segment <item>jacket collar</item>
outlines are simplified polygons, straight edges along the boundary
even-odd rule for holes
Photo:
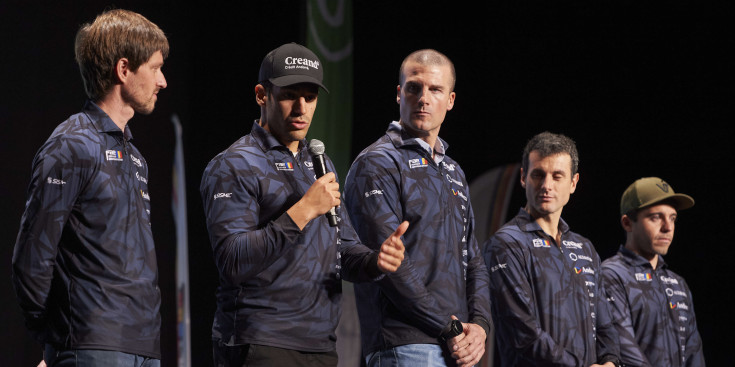
[[[127,123],[123,132],[117,125],[100,107],[90,100],[85,103],[83,110],[97,130],[101,132],[114,134],[115,133],[122,134],[127,142],[134,139],[130,128]]]

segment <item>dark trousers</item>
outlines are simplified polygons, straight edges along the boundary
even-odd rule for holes
[[[222,344],[221,341],[213,341],[213,354],[215,367],[256,367],[287,366],[320,367],[337,367],[338,357],[336,351],[324,352],[306,352],[254,344],[230,346]]]

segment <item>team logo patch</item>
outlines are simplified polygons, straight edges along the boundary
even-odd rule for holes
[[[293,171],[293,167],[294,167],[292,162],[276,162],[275,165],[276,169],[280,171]]]
[[[534,239],[533,240],[533,246],[536,247],[544,247],[546,248],[550,247],[550,241],[546,240],[547,239],[536,238]]]
[[[648,281],[648,282],[652,281],[652,277],[650,273],[636,273],[634,274],[637,281]]]
[[[106,150],[105,155],[106,153],[106,160],[109,161],[121,161],[123,160],[123,156],[122,151],[112,150]]]
[[[428,166],[428,162],[425,158],[421,158],[419,159],[412,159],[408,161],[409,165],[409,168],[413,169],[414,168],[426,167]]]

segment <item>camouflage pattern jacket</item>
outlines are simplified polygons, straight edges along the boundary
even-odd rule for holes
[[[368,281],[379,276],[376,253],[361,245],[344,211],[338,211],[342,219],[337,227],[330,227],[324,215],[310,221],[302,232],[286,212],[304,195],[316,179],[312,161],[307,150],[305,141],[301,141],[299,151],[295,156],[255,121],[251,131],[213,159],[205,169],[200,187],[215,263],[219,272],[220,283],[217,292],[217,307],[213,327],[213,339],[228,345],[258,344],[309,352],[321,352],[335,350],[335,330],[341,314],[341,280]],[[325,156],[329,171],[335,171],[332,162]]]
[[[416,139],[405,134],[398,122],[392,122],[386,134],[360,153],[350,169],[345,185],[345,204],[361,239],[368,247],[378,248],[386,237],[403,221],[409,221],[410,225],[403,239],[406,249],[406,257],[397,272],[388,275],[376,282],[354,285],[361,326],[364,354],[400,345],[425,343],[439,344],[438,336],[454,315],[464,322],[475,322],[489,332],[489,293],[487,287],[487,270],[473,232],[474,218],[469,198],[469,189],[462,170],[457,163],[447,156],[437,165],[430,154]],[[447,147],[446,142],[440,140],[440,146]]]
[[[156,257],[150,222],[150,201],[147,184],[148,168],[146,161],[131,142],[132,135],[128,126],[123,132],[95,103],[87,102],[83,111],[59,125],[35,156],[25,209],[13,255],[13,278],[17,294],[29,328],[40,341],[52,344],[57,348],[114,350],[128,353],[160,358],[160,296]]]
[[[618,253],[602,263],[602,271],[608,296],[611,300],[613,320],[620,336],[621,360],[627,366],[696,367],[705,366],[701,338],[698,332],[690,289],[684,279],[669,269],[663,258],[659,255],[657,268],[654,270],[648,260],[621,246]]]
[[[617,342],[618,336],[611,322],[609,305],[605,298],[601,283],[600,258],[589,240],[571,231],[565,221],[560,220],[561,244],[557,243],[547,235],[525,210],[521,209],[518,215],[496,232],[485,244],[484,255],[490,271],[490,288],[493,301],[492,314],[496,329],[496,337],[502,366],[583,366],[617,360],[619,353]]]

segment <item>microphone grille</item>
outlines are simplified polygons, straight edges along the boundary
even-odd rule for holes
[[[319,155],[324,154],[325,150],[325,148],[324,143],[319,140],[315,139],[311,139],[309,142],[308,146],[308,150],[311,155]]]

